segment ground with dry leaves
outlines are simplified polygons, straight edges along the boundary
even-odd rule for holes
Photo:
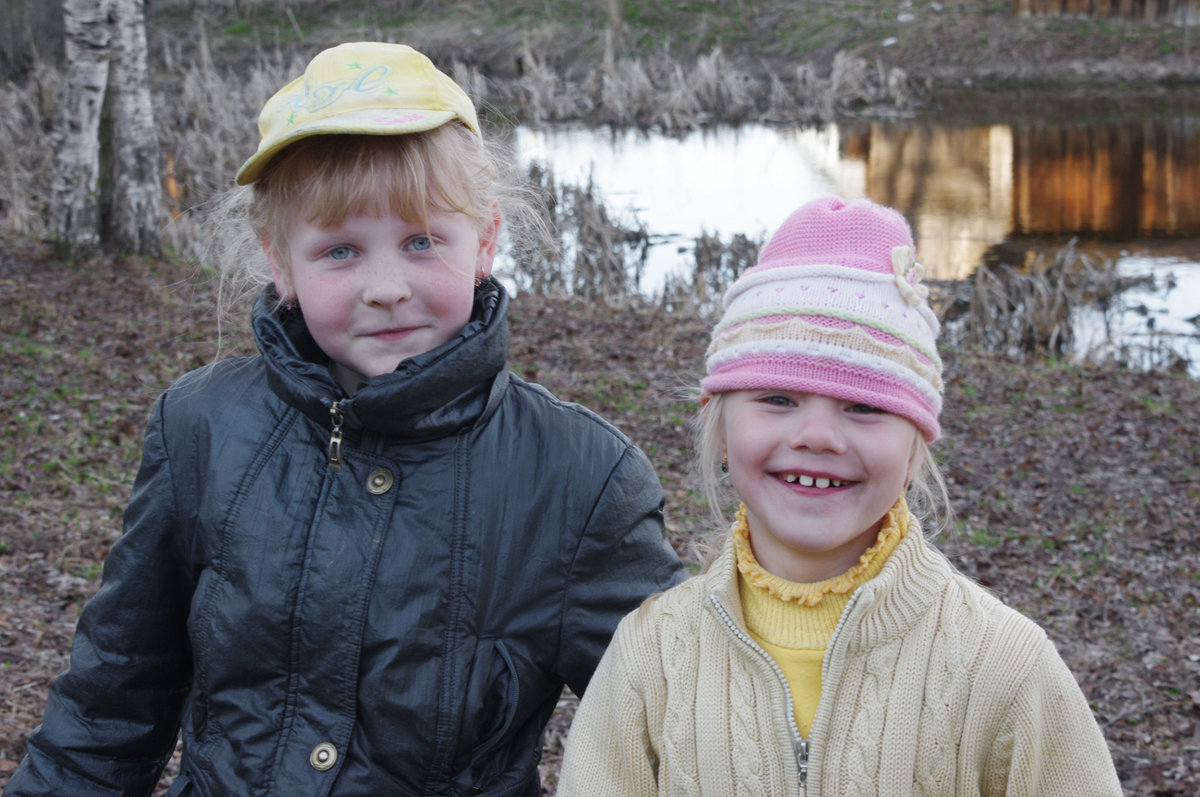
[[[1195,622],[1200,583],[1200,383],[1178,374],[1136,374],[1113,368],[1081,368],[1053,363],[1027,364],[975,353],[947,352],[945,438],[937,447],[949,477],[958,523],[938,541],[959,566],[1042,624],[1057,642],[1097,713],[1129,795],[1194,795],[1200,787],[1200,629]],[[49,681],[64,665],[77,613],[97,587],[103,558],[120,531],[120,517],[136,464],[145,414],[158,393],[176,376],[215,357],[210,288],[179,264],[113,259],[71,264],[55,258],[47,245],[0,239],[0,354],[3,358],[2,463],[0,467],[0,787],[8,780],[40,715]],[[700,499],[687,478],[687,421],[692,409],[680,392],[695,383],[708,331],[705,321],[650,308],[606,307],[522,297],[512,303],[512,368],[605,414],[645,448],[659,468],[668,498],[669,533],[685,556],[692,536],[709,531]],[[544,772],[551,785],[573,703],[567,697],[548,734]]]

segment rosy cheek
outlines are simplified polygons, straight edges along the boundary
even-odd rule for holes
[[[336,284],[316,279],[309,279],[297,282],[295,286],[299,304],[303,311],[305,316],[311,322],[337,314],[341,312],[340,308],[346,305],[348,300],[344,288]]]

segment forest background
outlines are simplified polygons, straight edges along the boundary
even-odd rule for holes
[[[848,115],[900,114],[953,101],[1081,104],[1113,93],[1152,99],[1200,83],[1200,11],[1187,3],[1024,3],[1039,10],[1083,7],[1091,13],[1015,15],[1012,2],[857,2],[764,0],[555,2],[530,0],[369,2],[157,0],[147,9],[151,75],[163,162],[169,257],[154,260],[111,253],[73,260],[46,238],[44,175],[53,157],[46,135],[63,90],[57,4],[15,0],[0,14],[0,307],[1,396],[0,525],[0,787],[8,780],[41,713],[49,680],[64,668],[77,613],[98,586],[103,557],[119,533],[147,410],[159,391],[186,370],[249,347],[242,324],[227,329],[226,349],[217,351],[212,283],[197,257],[202,203],[224,187],[255,142],[253,116],[267,95],[322,47],[350,39],[404,40],[427,52],[474,93],[494,128],[565,121],[643,125],[668,130],[739,121],[822,122]],[[949,478],[957,521],[937,542],[960,567],[1047,628],[1091,701],[1129,795],[1194,795],[1200,790],[1200,545],[1200,389],[1180,371],[1145,372],[967,347],[946,350],[947,404],[938,455]],[[688,419],[695,408],[680,396],[698,379],[710,321],[703,307],[641,299],[603,275],[580,283],[567,264],[544,262],[513,305],[511,366],[519,373],[612,419],[651,455],[665,486],[669,535],[681,554],[694,563],[693,541],[713,531],[689,473]],[[582,192],[558,206],[589,217],[599,247],[620,260],[622,230],[608,221],[601,198]],[[574,703],[567,694],[547,734],[542,772],[550,794]],[[742,254],[717,241],[725,278],[752,259],[755,241]]]

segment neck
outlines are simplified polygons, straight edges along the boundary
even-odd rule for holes
[[[741,506],[732,532],[744,554],[754,561],[756,567],[784,581],[796,584],[817,585],[843,579],[848,574],[853,575],[885,559],[907,532],[909,524],[908,506],[902,496],[879,521],[848,542],[826,551],[810,549],[798,550],[782,543],[770,535],[754,536],[752,517],[745,505]]]
[[[830,551],[810,550],[800,551],[774,544],[774,540],[759,540],[751,532],[750,543],[756,559],[765,570],[785,580],[798,583],[816,583],[834,578],[854,567],[878,538],[881,521],[846,544]]]

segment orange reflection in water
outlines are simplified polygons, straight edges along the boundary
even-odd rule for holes
[[[1200,235],[1200,119],[1187,118],[1100,125],[998,125],[967,127],[944,127],[933,124],[876,123],[841,138],[841,157],[865,162],[865,194],[902,211],[913,222],[920,257],[935,279],[958,279],[971,274],[991,246],[1022,236],[1091,236],[1129,245],[1147,237],[1183,238]]]
[[[1154,122],[1084,127],[1027,127],[1014,129],[1014,190],[1013,231],[1019,233],[1092,233],[1119,240],[1151,235],[1184,236],[1200,234],[1200,121],[1182,120],[1175,122]]]

